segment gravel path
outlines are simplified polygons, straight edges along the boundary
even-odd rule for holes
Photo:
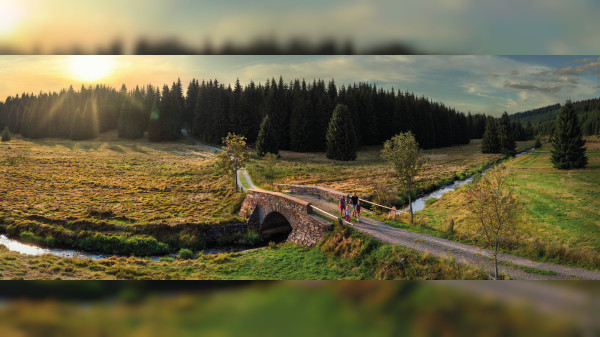
[[[393,227],[383,222],[363,217],[360,222],[352,222],[352,226],[357,230],[389,244],[402,246],[437,257],[453,259],[460,264],[481,266],[493,275],[492,251],[425,234],[417,233]],[[532,261],[528,259],[507,254],[499,254],[498,259],[504,262],[519,266],[554,272],[557,275],[544,275],[526,272],[520,269],[499,265],[499,271],[515,279],[534,280],[571,280],[575,279],[600,280],[600,272],[589,271],[584,269],[553,264]],[[314,205],[334,215],[339,214],[339,209],[337,205],[321,198],[310,195],[291,195],[308,201]],[[248,191],[241,183],[241,175],[251,190],[262,190],[254,185],[249,175],[245,170],[241,168],[238,172],[238,182],[244,191]],[[213,146],[204,145],[189,135],[183,128],[181,133],[189,140],[199,145],[218,151],[223,151]]]
[[[362,217],[360,222],[352,222],[352,226],[357,230],[389,244],[403,246],[421,252],[426,252],[433,256],[454,259],[458,263],[466,265],[476,265],[484,267],[491,274],[493,270],[492,251],[425,234],[417,233],[393,227],[383,222]],[[543,270],[555,272],[557,275],[543,275],[526,272],[520,269],[503,266],[499,266],[499,271],[517,279],[556,280],[583,279],[600,280],[600,272],[594,272],[579,268],[570,267],[548,263],[537,262],[507,254],[499,254],[498,259],[511,264]],[[335,215],[339,214],[339,209],[337,205],[321,198],[315,196],[301,195],[292,195],[308,201],[312,204]]]

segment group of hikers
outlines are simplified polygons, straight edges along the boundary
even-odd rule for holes
[[[351,221],[351,215],[356,218],[356,222],[360,222],[360,214],[361,208],[360,201],[355,191],[352,197],[348,194],[346,197],[342,196],[339,198],[340,215],[343,219],[345,216],[345,220],[349,222]]]

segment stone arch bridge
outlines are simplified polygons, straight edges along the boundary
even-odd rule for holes
[[[261,190],[248,190],[248,194],[243,203],[239,215],[246,219],[249,227],[256,230],[263,235],[283,235],[286,242],[292,242],[307,246],[312,246],[319,242],[333,227],[331,223],[325,220],[313,213],[314,209],[309,202],[280,193]]]

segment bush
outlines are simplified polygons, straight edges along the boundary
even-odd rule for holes
[[[2,142],[6,142],[11,140],[11,134],[8,128],[9,127],[5,127],[1,135],[1,140]]]
[[[261,236],[258,232],[254,230],[250,230],[243,235],[242,238],[245,244],[251,245],[253,246],[261,242],[262,241],[262,237]]]
[[[174,260],[174,258],[167,256],[162,256],[164,257],[159,257],[159,261],[164,262],[173,262]]]
[[[536,138],[535,145],[534,143],[534,148],[536,148],[536,149],[541,147],[542,145],[540,139],[541,138]]]
[[[179,236],[179,241],[178,246],[182,248],[186,248],[190,249],[199,250],[206,248],[206,242],[200,237],[192,233],[186,232],[182,232]]]
[[[152,237],[133,236],[127,237],[120,235],[106,235],[97,233],[92,235],[83,236],[74,242],[75,247],[80,249],[111,254],[133,254],[137,256],[160,255],[166,254],[169,250],[169,246],[166,244],[158,241]]]
[[[184,248],[185,249],[180,249],[177,256],[178,259],[185,260],[193,259],[194,257],[194,255],[192,251]]]

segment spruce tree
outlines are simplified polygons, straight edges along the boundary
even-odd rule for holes
[[[496,124],[496,120],[492,117],[488,117],[486,122],[486,126],[482,141],[481,149],[483,153],[500,153],[501,149],[501,145]]]
[[[328,128],[326,136],[327,148],[326,157],[331,159],[347,161],[356,159],[356,153],[358,145],[355,131],[350,113],[346,105],[338,104],[334,110]]]
[[[1,140],[2,142],[6,142],[11,140],[11,134],[9,130],[8,126],[5,126],[5,127],[1,135]]]
[[[269,115],[266,115],[262,121],[256,144],[256,150],[258,155],[262,157],[268,153],[272,153],[279,156],[279,151],[280,145],[277,131]]]
[[[504,112],[500,120],[499,136],[500,140],[501,148],[501,153],[505,155],[514,156],[516,153],[516,147],[515,138],[511,123],[509,118],[507,112]]]
[[[297,79],[293,86],[292,111],[290,119],[290,150],[298,152],[305,152],[309,149],[310,143],[309,134],[311,126],[310,124],[309,115],[311,113],[310,102],[309,98],[307,97],[306,86],[301,87],[299,82]]]
[[[555,130],[552,139],[553,148],[551,158],[554,167],[560,169],[586,168],[588,160],[585,154],[586,148],[584,147],[585,141],[582,137],[582,133],[575,110],[571,101],[567,101],[557,117],[555,124]]]
[[[534,138],[534,129],[531,123],[531,121],[528,121],[525,129],[526,139],[526,140],[530,140]]]

